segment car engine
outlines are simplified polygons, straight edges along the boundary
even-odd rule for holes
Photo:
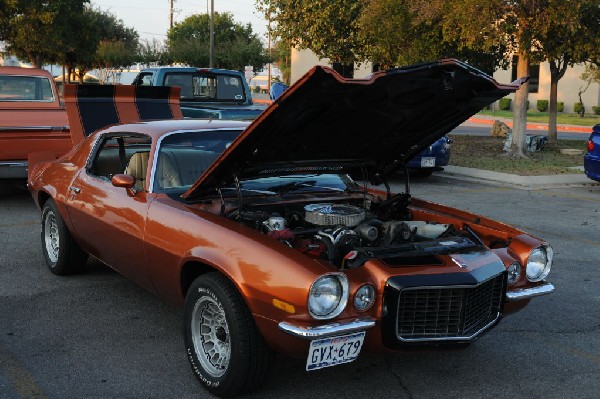
[[[274,239],[311,257],[327,260],[342,269],[358,267],[370,258],[397,259],[401,257],[448,253],[454,250],[477,245],[480,241],[470,231],[456,231],[453,225],[414,220],[409,212],[394,212],[389,209],[391,205],[385,201],[376,204],[364,199],[360,205],[352,203],[324,203],[255,205],[237,215],[246,224],[254,227]],[[269,212],[265,210],[258,208],[270,208]]]

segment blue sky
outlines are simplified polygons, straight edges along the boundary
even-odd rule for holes
[[[123,21],[125,25],[136,29],[141,39],[150,39],[155,38],[162,41],[166,38],[166,33],[169,27],[169,16],[170,0],[91,0],[91,4],[103,10],[110,11]],[[236,22],[251,24],[254,32],[258,33],[266,44],[266,21],[256,11],[254,0],[214,0],[215,11],[232,13]],[[174,7],[174,22],[182,22],[187,16],[198,13],[206,13],[211,0],[175,0]]]

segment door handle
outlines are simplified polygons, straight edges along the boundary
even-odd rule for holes
[[[71,186],[69,190],[75,194],[79,194],[81,191],[82,190],[74,186]]]

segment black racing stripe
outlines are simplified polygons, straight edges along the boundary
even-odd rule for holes
[[[173,114],[169,103],[170,87],[162,86],[138,86],[136,89],[136,106],[141,120],[166,119],[173,119]]]
[[[78,85],[77,92],[77,99],[79,111],[81,117],[83,128],[83,132],[86,137],[97,130],[110,125],[119,123],[119,116],[114,101],[115,85]]]

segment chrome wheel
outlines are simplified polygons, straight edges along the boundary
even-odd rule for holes
[[[51,211],[46,213],[44,221],[44,233],[45,247],[49,260],[53,263],[57,262],[59,257],[60,241],[57,220],[55,214]]]
[[[226,373],[230,361],[231,349],[230,334],[224,311],[221,305],[214,298],[207,296],[203,296],[196,303],[193,309],[191,321],[191,326],[192,340],[197,357],[200,362],[203,369],[213,377],[219,377]]]

